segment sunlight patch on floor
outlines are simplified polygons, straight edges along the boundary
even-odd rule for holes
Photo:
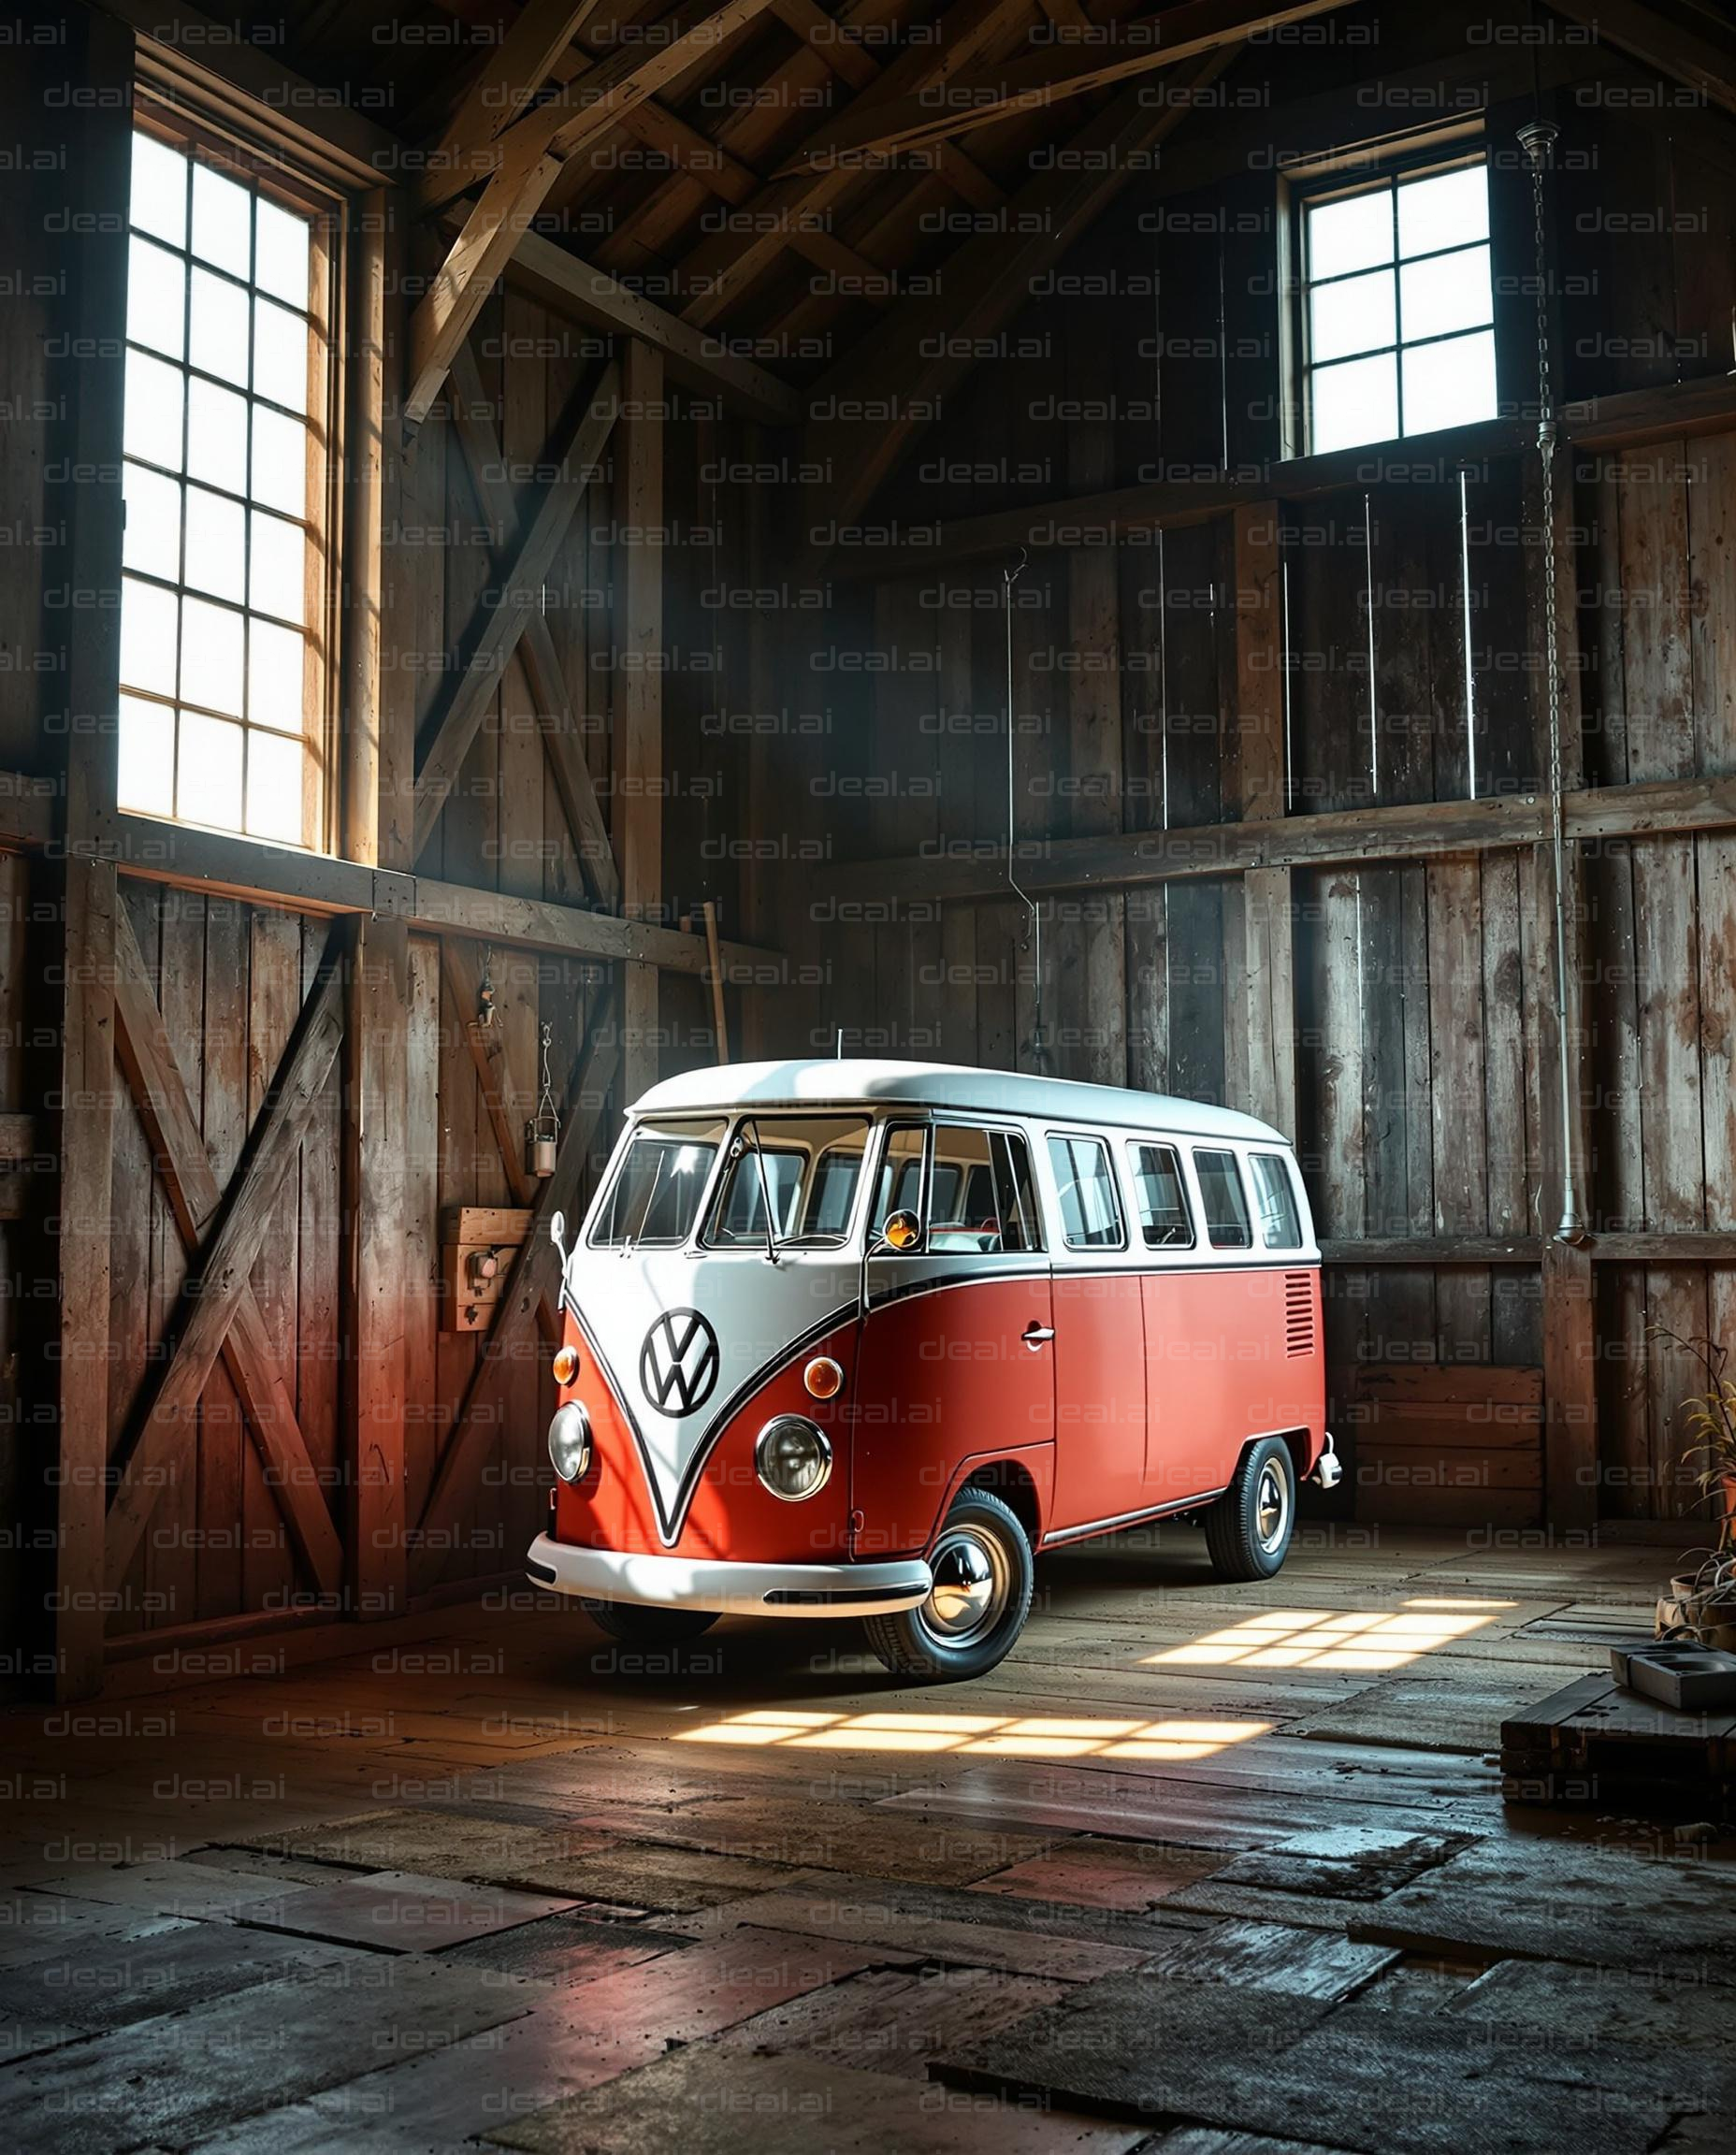
[[[1352,1612],[1267,1609],[1233,1626],[1206,1634],[1189,1643],[1144,1657],[1143,1666],[1194,1667],[1303,1668],[1353,1671],[1382,1671],[1404,1667],[1437,1648],[1493,1622],[1495,1612],[1517,1606],[1510,1601],[1415,1597],[1395,1611]]]
[[[763,1708],[679,1732],[674,1741],[803,1749],[941,1753],[1034,1758],[1100,1757],[1136,1760],[1198,1759],[1267,1732],[1272,1725],[1266,1721],[1118,1718],[1092,1716],[1003,1716],[885,1712],[842,1714]]]

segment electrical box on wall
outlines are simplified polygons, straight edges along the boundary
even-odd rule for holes
[[[503,1294],[518,1249],[529,1232],[533,1215],[528,1208],[462,1207],[450,1209],[443,1218],[441,1276],[442,1329],[451,1332],[485,1331],[492,1325],[496,1304]]]

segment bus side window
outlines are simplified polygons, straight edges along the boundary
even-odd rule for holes
[[[1037,1251],[1043,1250],[1044,1242],[1034,1186],[1028,1147],[1022,1135],[995,1131],[991,1136],[991,1157],[1003,1250],[1010,1251]]]
[[[1229,1151],[1194,1150],[1194,1158],[1205,1210],[1208,1232],[1212,1246],[1222,1249],[1246,1249],[1251,1247],[1252,1238],[1248,1208],[1235,1155]]]
[[[978,1127],[943,1124],[935,1125],[935,1154],[928,1248],[934,1251],[989,1253],[1002,1249],[1001,1223],[991,1175],[990,1134]]]
[[[1072,1249],[1118,1249],[1124,1246],[1119,1200],[1107,1148],[1101,1140],[1052,1134],[1048,1139],[1051,1165],[1059,1194],[1064,1241]]]
[[[1265,1247],[1277,1250],[1295,1250],[1302,1247],[1302,1234],[1294,1188],[1283,1157],[1272,1153],[1255,1153],[1249,1155],[1256,1203]]]
[[[1146,1247],[1156,1249],[1191,1248],[1194,1239],[1178,1153],[1172,1146],[1132,1145],[1136,1205]]]

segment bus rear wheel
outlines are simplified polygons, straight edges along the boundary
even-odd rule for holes
[[[610,1636],[624,1642],[651,1646],[674,1646],[687,1642],[707,1631],[717,1622],[719,1613],[585,1599],[581,1603],[586,1613]]]
[[[1208,1553],[1216,1576],[1228,1581],[1251,1581],[1274,1576],[1284,1561],[1294,1527],[1295,1501],[1295,1468],[1289,1448],[1281,1439],[1268,1438],[1246,1448],[1230,1486],[1204,1513]]]
[[[926,1600],[908,1611],[863,1619],[869,1645],[890,1671],[932,1683],[964,1680],[986,1673],[1004,1658],[1023,1629],[1034,1588],[1032,1547],[1017,1516],[1001,1498],[984,1488],[966,1488],[952,1504],[929,1557],[933,1582]]]

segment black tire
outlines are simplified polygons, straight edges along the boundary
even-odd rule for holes
[[[1003,1659],[1022,1631],[1034,1593],[1034,1563],[1030,1543],[1017,1516],[1001,1498],[984,1488],[966,1488],[951,1506],[929,1558],[936,1572],[935,1587],[926,1601],[910,1611],[863,1619],[869,1646],[891,1672],[929,1682],[960,1681],[985,1674]]]
[[[642,1645],[673,1646],[685,1643],[707,1632],[718,1620],[718,1613],[584,1599],[581,1605],[602,1630],[620,1642]]]
[[[1226,1581],[1252,1581],[1273,1576],[1282,1566],[1294,1528],[1296,1490],[1295,1466],[1284,1440],[1270,1437],[1246,1447],[1229,1488],[1204,1513],[1207,1548],[1215,1575]]]

